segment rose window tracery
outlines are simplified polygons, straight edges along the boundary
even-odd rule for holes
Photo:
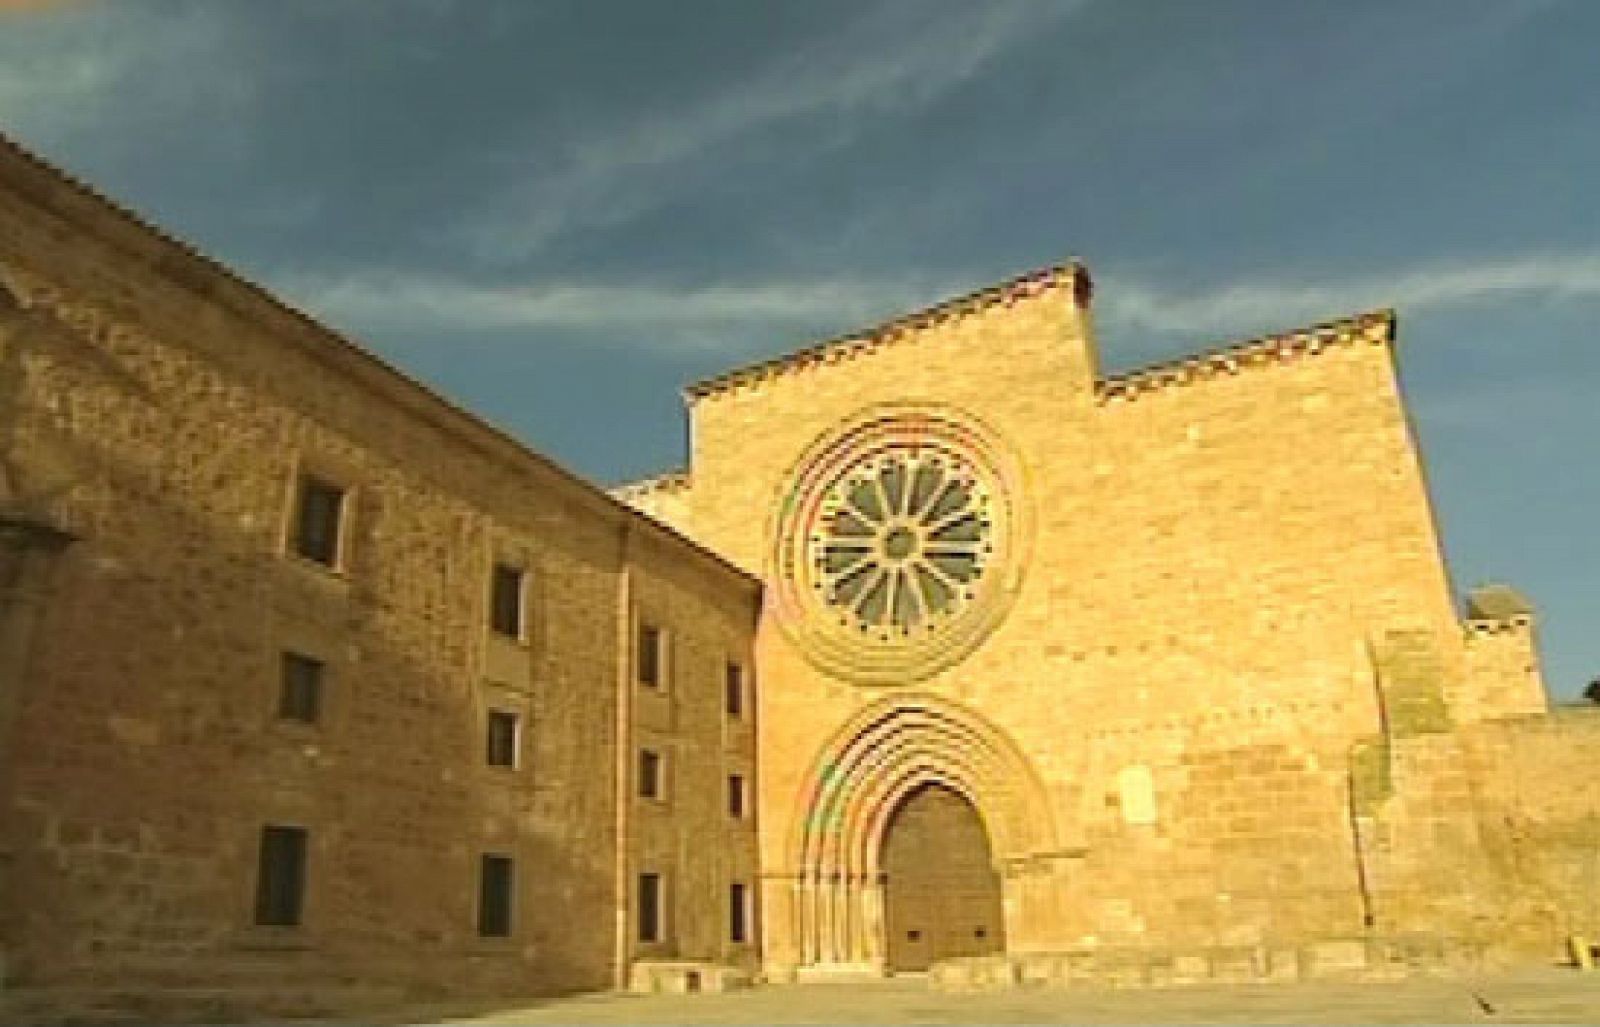
[[[1024,522],[1019,467],[1006,446],[976,420],[941,408],[894,406],[865,411],[858,420],[817,441],[797,466],[781,504],[775,531],[773,590],[779,622],[813,661],[834,675],[865,684],[909,683],[926,678],[965,656],[1002,619],[1020,580]]]
[[[816,576],[814,584],[845,625],[882,635],[930,630],[937,622],[960,611],[974,598],[973,584],[982,575],[990,552],[989,496],[969,466],[947,454],[891,451],[865,463],[835,484],[824,501],[822,515],[810,541]]]

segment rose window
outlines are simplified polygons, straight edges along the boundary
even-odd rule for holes
[[[834,676],[872,685],[913,683],[946,668],[970,652],[1005,615],[1020,582],[1026,533],[1018,464],[1006,446],[976,420],[947,410],[896,405],[876,408],[816,442],[796,466],[783,496],[774,528],[775,564],[770,582],[777,622],[816,665]]]
[[[989,498],[969,466],[943,453],[890,452],[859,466],[835,484],[823,502],[822,515],[810,540],[815,586],[845,625],[884,636],[929,630],[941,620],[960,611],[974,598],[973,584],[982,574],[991,552]]]

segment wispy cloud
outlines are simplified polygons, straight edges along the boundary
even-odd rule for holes
[[[23,13],[67,6],[81,2],[81,0],[0,0],[0,15],[11,13]]]
[[[75,14],[58,20],[16,17],[7,21],[5,34],[0,35],[0,121],[10,127],[39,132],[67,130],[93,118],[118,83],[127,78],[145,47],[143,38],[110,31],[110,24]],[[13,7],[13,15],[35,9]]]
[[[739,351],[759,342],[739,331],[767,336],[776,331],[849,331],[968,290],[983,283],[908,272],[895,275],[857,274],[837,277],[716,282],[683,287],[650,283],[577,281],[503,285],[427,272],[385,270],[336,275],[285,273],[274,280],[284,294],[327,319],[370,334],[399,329],[435,331],[554,330],[603,333],[622,345]],[[1566,253],[1428,264],[1381,274],[1298,282],[1286,278],[1243,281],[1191,292],[1172,291],[1137,276],[1103,275],[1096,292],[1097,316],[1103,326],[1132,332],[1229,334],[1289,325],[1391,304],[1412,314],[1515,296],[1600,302],[1600,253]]]
[[[922,3],[873,10],[864,20],[842,26],[835,35],[792,50],[745,82],[720,82],[713,95],[692,106],[574,141],[562,166],[500,195],[464,229],[468,242],[482,258],[504,260],[528,256],[567,231],[624,223],[653,207],[675,188],[663,171],[723,151],[745,136],[804,118],[827,116],[826,136],[834,147],[882,120],[925,107],[970,80],[1005,51],[1080,8],[1088,0],[1011,0],[933,9]],[[548,152],[552,142],[540,140],[540,152]]]
[[[1287,276],[1247,280],[1183,293],[1165,289],[1136,276],[1103,275],[1097,293],[1097,317],[1105,324],[1146,332],[1233,332],[1243,327],[1290,323],[1390,305],[1414,313],[1519,295],[1557,299],[1600,299],[1600,253],[1570,252],[1445,261],[1362,275],[1298,281]]]
[[[575,331],[599,333],[625,346],[734,351],[749,347],[757,336],[781,330],[802,331],[837,322],[843,330],[937,299],[949,288],[913,279],[850,278],[716,283],[684,288],[638,283],[560,283],[526,286],[494,286],[429,274],[370,272],[340,277],[285,275],[275,282],[285,295],[329,321],[369,333],[406,329],[442,331]]]
[[[129,126],[142,133],[157,119],[180,125],[198,109],[234,105],[250,98],[248,51],[230,43],[232,28],[221,7],[41,2],[5,13],[0,39],[0,124],[35,145],[53,147],[70,140],[125,142]]]

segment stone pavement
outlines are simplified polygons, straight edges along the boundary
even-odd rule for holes
[[[778,986],[718,994],[640,996],[609,994],[543,1001],[527,1007],[437,1020],[438,1024],[607,1023],[1518,1023],[1600,1023],[1600,974],[1551,968],[1490,975],[1423,979],[1386,983],[1333,983],[1209,986],[1134,991],[1018,990],[980,994],[948,994],[931,991],[923,979],[901,978],[871,984]]]

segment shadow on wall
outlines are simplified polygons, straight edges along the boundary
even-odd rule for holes
[[[15,694],[16,744],[4,752],[5,903],[1,912],[9,1018],[40,1019],[51,1014],[173,1016],[327,1015],[458,996],[549,994],[610,986],[614,916],[612,706],[602,698],[535,709],[527,775],[511,780],[482,765],[481,699],[465,668],[479,633],[474,575],[404,547],[416,489],[428,510],[448,509],[457,527],[446,548],[476,556],[492,523],[476,506],[393,469],[403,462],[367,447],[370,476],[349,544],[359,558],[345,579],[279,554],[278,506],[236,518],[242,497],[286,488],[300,415],[271,411],[280,436],[231,443],[183,393],[160,405],[152,382],[168,349],[161,343],[103,351],[66,326],[28,325],[26,365],[13,335],[4,352],[8,481],[58,480],[47,506],[79,540],[61,554],[50,600],[33,624]],[[304,921],[295,928],[253,924],[261,831],[270,823],[306,828]],[[276,717],[283,640],[297,631],[331,640],[328,720],[311,726]],[[518,925],[509,940],[477,936],[478,856],[496,850],[516,856]],[[159,448],[130,461],[131,439],[100,413],[164,429]],[[596,541],[566,553],[594,583],[608,580],[614,560]],[[208,364],[203,379],[181,381],[200,397],[245,388]],[[390,560],[411,594],[380,591],[368,564]],[[598,656],[570,669],[580,679],[611,680],[615,663]],[[539,508],[526,483],[503,480],[496,495]],[[474,997],[472,1009],[506,1008]]]

